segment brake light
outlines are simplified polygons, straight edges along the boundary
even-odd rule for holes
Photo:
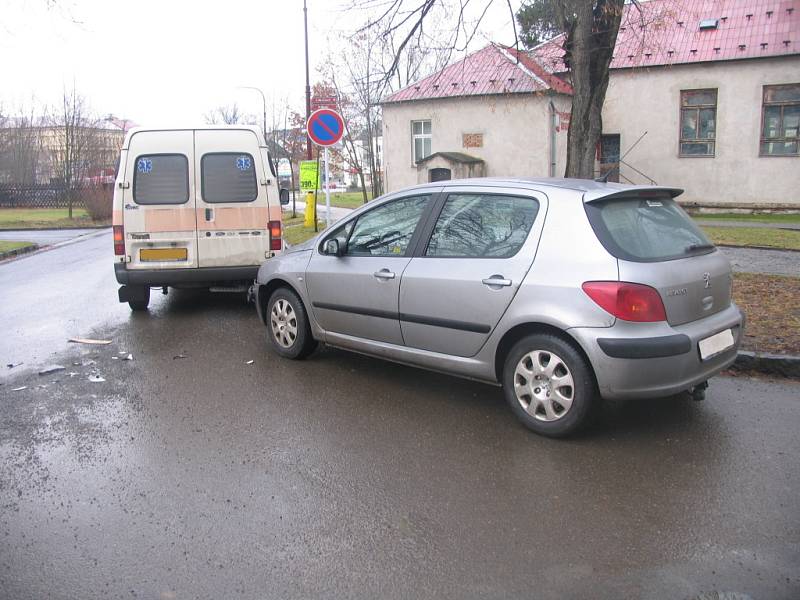
[[[583,283],[582,288],[587,295],[602,308],[617,318],[627,321],[638,322],[651,322],[666,321],[665,309],[660,295],[654,288],[644,285],[624,282],[602,281],[591,281]]]
[[[281,221],[275,221],[269,221],[268,225],[270,236],[270,250],[282,250],[282,225]]]
[[[125,255],[124,231],[124,227],[121,225],[114,225],[113,228],[114,254],[120,256]]]

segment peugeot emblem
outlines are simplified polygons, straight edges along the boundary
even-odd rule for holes
[[[710,275],[707,271],[706,273],[703,273],[704,287],[706,288],[710,288],[711,286]]]

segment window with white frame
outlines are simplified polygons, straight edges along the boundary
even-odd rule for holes
[[[760,148],[760,156],[795,156],[800,155],[800,84],[785,84],[764,86],[763,91],[762,118],[762,130]]]
[[[430,155],[431,153],[431,146],[432,132],[430,120],[411,121],[412,143],[412,155],[414,163]]]

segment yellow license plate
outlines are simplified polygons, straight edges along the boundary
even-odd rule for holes
[[[151,249],[140,249],[140,261],[145,262],[185,261],[186,261],[188,256],[186,248],[155,248]]]

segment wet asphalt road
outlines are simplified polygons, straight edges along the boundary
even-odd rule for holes
[[[683,397],[647,402],[607,403],[596,426],[576,440],[554,441],[533,436],[516,423],[498,389],[325,348],[303,363],[280,360],[268,352],[262,326],[240,297],[186,292],[154,297],[151,313],[132,315],[109,303],[106,289],[115,290],[105,249],[97,261],[76,259],[73,277],[84,282],[69,301],[82,307],[72,327],[82,335],[114,339],[105,347],[54,345],[47,362],[59,361],[68,370],[45,377],[19,366],[4,375],[0,395],[0,598],[409,598],[690,598],[702,592],[737,592],[755,598],[800,598],[800,383],[724,377],[713,380],[705,403],[693,403]],[[8,280],[0,280],[3,337],[18,337],[16,321],[28,318],[20,307],[9,320],[7,306],[22,302],[4,292]],[[92,256],[84,242],[0,266],[0,271],[46,255],[64,265],[70,258],[54,254],[68,247],[83,257]],[[51,325],[32,335],[58,337],[63,326]],[[113,360],[123,351],[133,353],[133,361]],[[95,373],[107,381],[87,381]]]

